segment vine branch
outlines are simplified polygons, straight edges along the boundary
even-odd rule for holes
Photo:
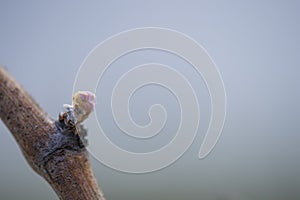
[[[56,121],[49,117],[27,92],[10,76],[4,68],[0,66],[0,117],[15,139],[28,163],[32,168],[36,172],[48,182],[61,200],[73,200],[77,199],[84,200],[96,199],[101,200],[105,200],[104,196],[97,183],[92,171],[88,153],[79,135],[86,135],[86,131],[81,127],[79,133],[74,133],[78,129],[70,127],[61,120]]]

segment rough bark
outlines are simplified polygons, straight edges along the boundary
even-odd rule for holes
[[[75,134],[76,129],[69,128],[63,121],[51,119],[19,84],[0,66],[0,117],[11,133],[17,142],[30,166],[49,183],[61,200],[62,199],[67,200],[68,199],[72,200],[76,199],[85,200],[96,199],[103,200],[105,199],[98,185],[91,169],[88,152],[79,136],[85,134],[82,128],[79,134]]]

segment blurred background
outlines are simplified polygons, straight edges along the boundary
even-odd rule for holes
[[[137,175],[118,172],[103,165],[95,159],[91,158],[94,171],[98,181],[108,200],[168,199],[209,200],[300,200],[300,95],[299,91],[300,61],[300,26],[299,1],[129,1],[24,1],[8,1],[0,0],[0,62],[26,89],[51,116],[56,117],[61,110],[64,103],[71,103],[72,90],[78,69],[84,59],[95,46],[109,37],[120,32],[134,28],[154,26],[173,29],[184,33],[193,38],[205,48],[219,68],[224,81],[228,102],[226,122],[220,140],[209,156],[202,160],[198,160],[198,152],[210,118],[210,101],[203,79],[193,71],[191,66],[173,55],[163,52],[148,50],[135,52],[113,63],[98,86],[97,97],[108,102],[113,84],[127,70],[139,64],[150,62],[157,62],[167,64],[182,72],[191,83],[197,94],[201,111],[200,127],[195,141],[186,153],[171,166],[155,172]],[[135,93],[130,103],[130,108],[133,119],[139,124],[149,124],[147,109],[153,104],[159,102],[165,106],[169,117],[165,127],[158,137],[147,140],[137,141],[123,134],[116,127],[108,104],[97,105],[95,112],[109,134],[109,138],[120,147],[136,152],[147,152],[163,146],[173,137],[178,126],[180,111],[176,99],[169,91],[159,87],[150,85]],[[48,184],[30,169],[16,143],[4,124],[0,122],[0,200],[16,199],[58,199]]]

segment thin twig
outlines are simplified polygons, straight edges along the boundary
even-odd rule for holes
[[[12,134],[17,142],[30,166],[49,183],[59,197],[64,200],[71,199],[89,200],[94,199],[105,200],[103,194],[98,185],[91,169],[88,152],[79,137],[80,134],[75,134],[73,130],[69,130],[62,121],[56,121],[52,119],[47,115],[21,86],[0,66],[0,117]]]

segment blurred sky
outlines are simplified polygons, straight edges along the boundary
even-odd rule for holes
[[[8,1],[0,0],[0,61],[50,115],[56,117],[61,110],[64,103],[71,103],[73,85],[77,71],[87,54],[99,43],[109,37],[122,31],[134,28],[151,26],[169,28],[185,33],[203,45],[219,68],[225,84],[228,101],[226,123],[220,140],[210,155],[202,161],[197,158],[198,151],[210,118],[209,97],[202,79],[194,74],[189,65],[166,53],[154,51],[137,52],[113,64],[97,91],[98,98],[108,99],[111,86],[120,75],[120,66],[124,66],[123,70],[139,64],[153,61],[167,63],[175,68],[184,72],[197,92],[200,103],[201,117],[199,132],[196,139],[188,151],[175,164],[156,172],[141,175],[127,174],[110,169],[92,158],[92,162],[95,174],[108,200],[167,199],[179,200],[183,199],[196,200],[202,199],[215,200],[296,200],[300,199],[300,104],[299,82],[300,70],[300,26],[299,1],[146,1]],[[2,122],[0,122],[0,200],[17,199],[58,199],[47,183],[30,169],[12,137]],[[164,145],[173,135],[178,125],[178,103],[169,92],[150,85],[134,95],[130,104],[133,118],[140,124],[148,124],[147,109],[154,103],[160,102],[165,105],[170,117],[160,138],[150,141],[133,141],[116,130],[109,108],[105,104],[97,106],[96,113],[108,113],[103,117],[98,117],[112,133],[109,137],[118,145],[133,151],[148,151]]]

